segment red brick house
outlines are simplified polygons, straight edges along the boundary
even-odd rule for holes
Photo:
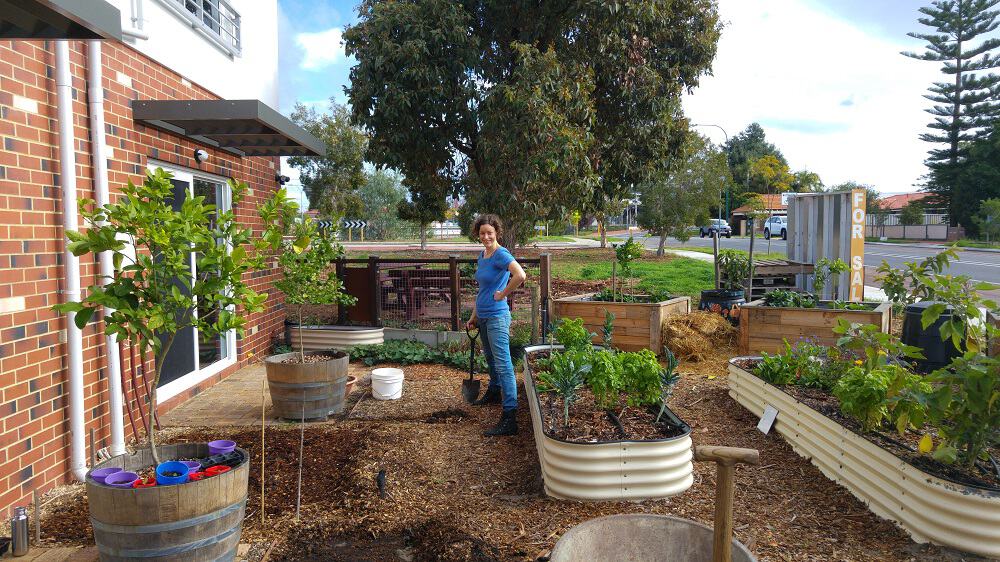
[[[137,405],[145,399],[145,387],[131,381],[132,359],[126,345],[120,354],[106,338],[99,317],[83,329],[78,344],[66,318],[50,308],[73,294],[73,269],[77,270],[81,289],[97,283],[101,267],[91,255],[78,259],[66,256],[64,230],[73,218],[62,211],[75,198],[101,199],[103,183],[112,202],[128,181],[141,182],[147,170],[160,166],[173,172],[177,196],[206,195],[224,207],[229,197],[226,178],[247,182],[251,190],[235,212],[244,225],[257,224],[256,206],[278,188],[279,156],[322,154],[323,145],[270,108],[277,105],[277,0],[250,0],[213,3],[214,11],[172,0],[64,2],[57,0],[27,1],[29,16],[40,20],[23,34],[49,27],[44,37],[71,37],[67,40],[0,40],[0,333],[0,508],[26,503],[34,490],[43,491],[80,476],[91,453],[84,437],[94,430],[97,448],[121,453],[123,441],[135,437],[130,418],[140,419]],[[234,333],[215,341],[203,341],[192,331],[169,359],[159,391],[160,414],[265,354],[285,318],[279,295],[271,296],[264,311],[247,319],[251,328],[238,342]],[[46,10],[53,4],[84,6],[88,13],[52,16]],[[254,290],[271,292],[274,274],[258,274],[248,281]],[[13,13],[0,10],[2,37],[19,36],[10,32]],[[254,38],[255,46],[242,44],[241,36]]]

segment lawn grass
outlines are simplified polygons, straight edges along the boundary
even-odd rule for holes
[[[534,243],[557,242],[564,242],[571,243],[575,241],[573,237],[569,236],[553,235],[548,236],[541,236],[533,237],[529,240],[528,244]]]
[[[998,244],[994,243],[987,244],[983,241],[970,240],[966,239],[961,239],[953,244],[959,247],[970,248],[996,248]]]
[[[702,290],[714,287],[714,272],[712,263],[695,259],[672,256],[658,257],[644,257],[633,264],[633,276],[639,280],[635,287],[638,292],[665,292],[675,296],[690,296],[698,299]],[[562,252],[553,255],[552,272],[553,277],[577,280],[610,280],[612,267],[613,253],[610,249],[588,249]]]

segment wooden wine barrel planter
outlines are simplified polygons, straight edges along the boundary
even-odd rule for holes
[[[90,516],[101,561],[167,560],[180,562],[234,560],[239,545],[247,497],[249,462],[244,463],[225,473],[199,481],[176,485],[134,489],[120,489],[98,484],[87,474],[86,485]],[[157,447],[162,460],[202,458],[209,456],[207,443],[189,443]],[[132,472],[153,465],[152,455],[147,448],[133,455],[121,455],[98,464],[91,469],[119,467]],[[248,451],[237,449],[248,459]]]
[[[346,354],[330,351],[305,353],[308,355],[341,355],[336,359],[314,363],[283,363],[284,360],[297,357],[298,353],[292,353],[270,356],[265,360],[267,380],[272,403],[272,411],[275,416],[291,420],[321,420],[332,414],[343,412],[346,391],[349,358]]]

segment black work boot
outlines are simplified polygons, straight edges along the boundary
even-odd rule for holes
[[[486,391],[482,397],[474,401],[471,405],[478,406],[496,404],[500,404],[502,401],[502,397],[501,388],[498,386],[488,386]]]
[[[484,436],[509,436],[516,435],[518,431],[516,416],[517,411],[513,409],[509,410],[504,410],[498,424],[493,428],[484,432]]]

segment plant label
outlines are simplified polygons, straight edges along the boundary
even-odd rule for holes
[[[770,430],[773,425],[778,414],[778,410],[772,406],[768,404],[765,409],[756,428],[766,435]]]

